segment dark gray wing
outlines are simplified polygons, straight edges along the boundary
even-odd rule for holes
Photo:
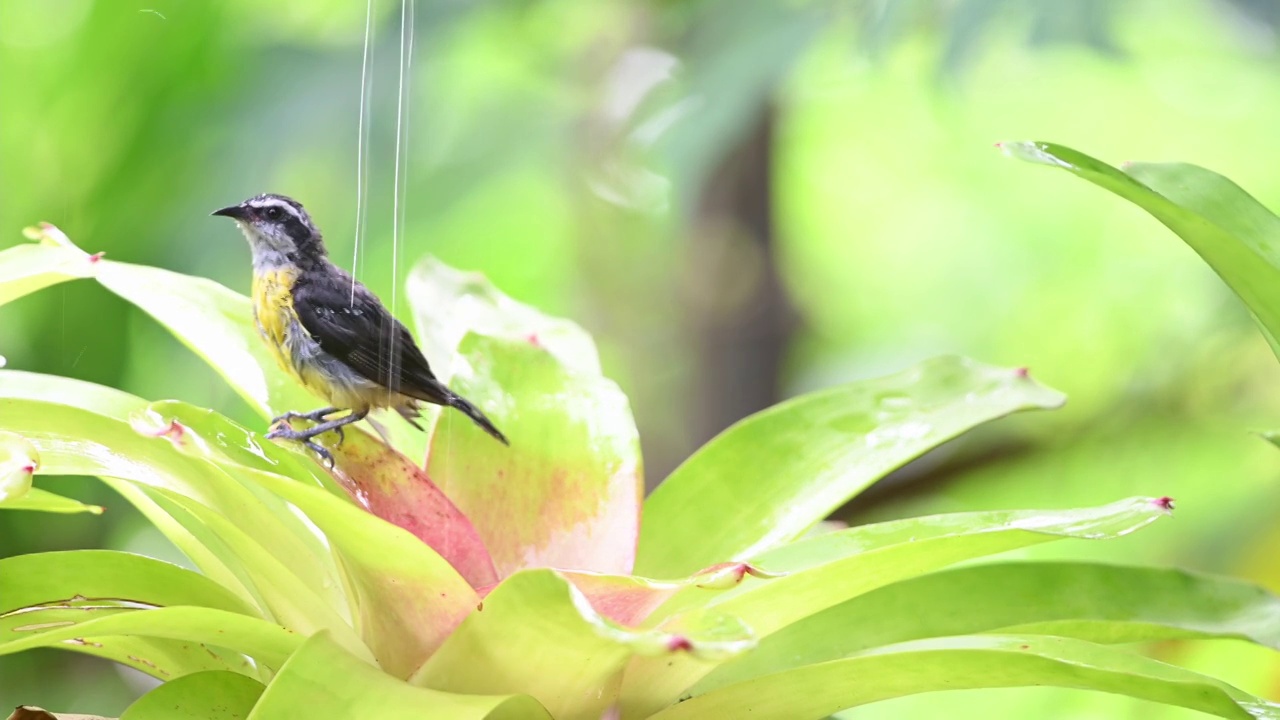
[[[450,392],[436,379],[426,359],[405,326],[392,316],[375,296],[361,284],[356,283],[353,291],[349,276],[300,277],[294,288],[294,309],[302,325],[325,352],[340,360],[360,375],[390,390],[437,404],[449,404]]]
[[[454,393],[436,378],[408,330],[386,310],[376,296],[342,270],[333,267],[332,272],[308,273],[297,279],[293,293],[294,309],[302,325],[323,350],[344,363],[360,375],[390,390],[421,400],[458,409],[491,436],[508,445],[508,440],[480,410],[460,396]]]

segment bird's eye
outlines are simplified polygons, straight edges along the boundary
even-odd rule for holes
[[[272,206],[265,209],[263,214],[268,219],[273,221],[281,219],[282,214],[282,210],[278,207]]]

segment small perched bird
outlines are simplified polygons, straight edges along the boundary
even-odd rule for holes
[[[508,440],[481,411],[438,380],[409,332],[364,285],[330,261],[320,233],[301,204],[283,195],[263,194],[211,213],[234,219],[250,244],[253,260],[252,296],[254,320],[260,334],[281,366],[329,406],[307,413],[289,412],[274,419],[267,437],[300,441],[332,465],[332,455],[312,439],[332,429],[342,435],[342,427],[362,420],[375,408],[393,408],[415,426],[423,402],[456,408],[472,419],[479,427],[506,445]],[[319,424],[302,431],[291,429],[286,421],[301,417]]]

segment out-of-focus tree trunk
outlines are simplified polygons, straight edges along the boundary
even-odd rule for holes
[[[772,192],[775,112],[771,106],[763,106],[746,134],[718,164],[702,190],[690,225],[683,284],[689,310],[685,318],[688,341],[694,353],[693,386],[685,401],[690,414],[691,444],[695,448],[737,420],[778,402],[785,353],[797,326],[797,316],[785,293],[776,263],[777,254]]]

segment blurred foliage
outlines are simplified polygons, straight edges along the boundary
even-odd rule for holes
[[[1234,573],[1280,588],[1275,542],[1276,452],[1245,431],[1275,425],[1280,374],[1264,341],[1224,285],[1166,229],[1096,188],[1008,163],[990,145],[1008,138],[1048,137],[1110,159],[1186,160],[1226,173],[1272,209],[1280,206],[1280,179],[1274,171],[1279,4],[1273,0],[851,0],[847,2],[418,0],[409,114],[407,230],[397,252],[390,241],[399,5],[375,2],[368,232],[359,252],[358,275],[384,297],[426,251],[484,273],[521,300],[579,320],[599,339],[604,368],[633,398],[651,481],[700,444],[692,420],[701,332],[749,292],[773,260],[798,319],[773,391],[785,394],[879,374],[940,353],[961,353],[999,364],[1022,365],[1072,398],[1063,412],[1011,422],[948,446],[906,469],[844,514],[854,522],[943,510],[1096,504],[1124,494],[1172,495],[1182,502],[1178,519],[1124,545],[1079,551]],[[0,230],[18,243],[21,226],[53,220],[90,250],[213,278],[242,291],[249,285],[247,249],[207,212],[265,189],[292,194],[311,207],[340,263],[352,263],[364,4],[329,0],[202,3],[150,0],[143,7],[99,0],[6,0],[0,4]],[[249,421],[249,409],[191,354],[122,302],[87,282],[25,298],[0,310],[0,352],[11,366],[93,380],[151,398],[178,397]],[[121,501],[88,482],[62,481],[58,489],[109,507],[106,517],[8,518],[0,529],[0,554],[97,545],[169,553]],[[734,219],[698,215],[717,164],[748,138],[762,113],[774,117],[769,142],[770,255],[744,239]],[[101,662],[31,654],[0,661],[0,699],[104,709],[138,691]],[[1123,717],[1150,710],[1109,698],[1061,692],[982,691],[947,699],[950,717],[981,716],[995,702],[1010,715]],[[1227,646],[1162,645],[1164,656],[1274,697],[1280,676],[1274,657]],[[929,717],[935,698],[849,713],[851,717]],[[73,680],[48,680],[62,662],[77,670]]]

